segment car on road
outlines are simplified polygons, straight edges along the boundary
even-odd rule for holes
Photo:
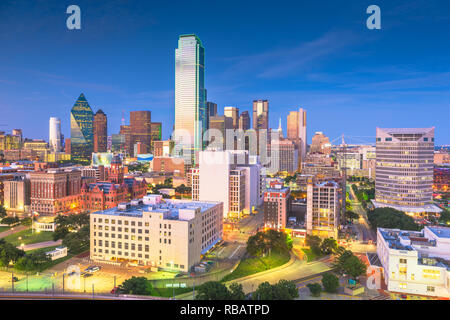
[[[92,273],[99,271],[102,268],[99,266],[90,266],[84,270],[85,272]]]
[[[91,273],[84,273],[83,277],[86,278],[91,277],[89,276],[93,276],[93,274]]]

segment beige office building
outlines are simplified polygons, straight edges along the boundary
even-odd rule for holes
[[[111,261],[121,263],[129,263],[161,269],[188,272],[201,261],[203,255],[222,239],[223,233],[223,203],[217,202],[174,200],[162,199],[162,195],[147,195],[142,199],[120,204],[118,207],[96,212],[90,214],[90,258],[95,261]]]
[[[377,207],[391,207],[404,212],[413,216],[419,216],[430,213],[438,213],[442,210],[432,203],[433,166],[434,154],[434,127],[429,128],[397,128],[391,129],[377,128],[376,133],[376,170],[375,199],[372,203]]]

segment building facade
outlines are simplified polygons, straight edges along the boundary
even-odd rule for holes
[[[100,109],[99,109],[94,116],[93,130],[94,136],[94,151],[95,153],[102,152],[106,152],[107,150],[107,137],[108,139],[107,130],[107,115]]]
[[[92,213],[90,217],[90,258],[95,261],[129,262],[163,269],[188,272],[201,261],[201,257],[223,238],[223,211],[221,202],[206,202],[171,200],[163,200],[161,195],[148,195],[142,199],[122,204],[115,208]]]
[[[82,93],[77,100],[71,110],[71,136],[70,144],[71,158],[72,160],[86,163],[90,162],[93,149],[93,124],[94,116],[91,108],[83,93]]]
[[[61,131],[61,123],[60,119],[55,117],[51,117],[49,121],[49,142],[50,148],[52,152],[59,152],[62,150]]]
[[[430,128],[419,128],[391,129],[377,128],[376,135],[376,158],[375,201],[373,201],[375,207],[391,207],[411,215],[416,216],[429,213],[439,213],[441,210],[436,206],[432,204],[433,167],[434,145],[434,127]]]
[[[287,224],[288,220],[289,213],[291,209],[291,203],[290,190],[288,187],[284,187],[282,183],[273,183],[270,188],[268,188],[264,194],[264,227],[269,229],[273,229],[280,230],[285,229]]]

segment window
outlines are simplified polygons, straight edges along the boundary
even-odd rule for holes
[[[399,263],[406,264],[407,264],[407,259],[401,259],[403,258],[399,259]]]
[[[433,286],[427,286],[427,292],[435,292],[435,287]]]
[[[406,289],[407,284],[405,283],[399,283],[399,288],[404,289]]]

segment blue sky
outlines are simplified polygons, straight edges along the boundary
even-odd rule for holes
[[[123,110],[128,121],[131,110],[151,110],[153,121],[163,121],[163,138],[168,138],[172,129],[174,116],[174,54],[179,34],[196,33],[203,42],[206,53],[206,71],[205,82],[208,92],[208,100],[218,103],[220,114],[228,104],[250,112],[253,99],[269,99],[270,127],[277,128],[279,116],[285,131],[288,112],[303,107],[308,111],[308,135],[310,140],[315,131],[322,131],[333,140],[343,133],[349,136],[349,142],[374,142],[375,127],[436,127],[436,144],[450,144],[450,40],[450,2],[446,0],[362,1],[233,1],[80,1],[16,1],[2,0],[0,4],[0,123],[0,130],[23,128],[25,137],[48,139],[48,120],[50,116],[61,117],[64,136],[70,136],[70,110],[79,94],[84,93],[94,111],[100,108],[108,115],[109,134],[118,132]],[[75,3],[81,7],[81,30],[67,30],[66,25],[66,7]],[[376,3],[381,9],[381,30],[367,30],[366,25],[366,7]]]

